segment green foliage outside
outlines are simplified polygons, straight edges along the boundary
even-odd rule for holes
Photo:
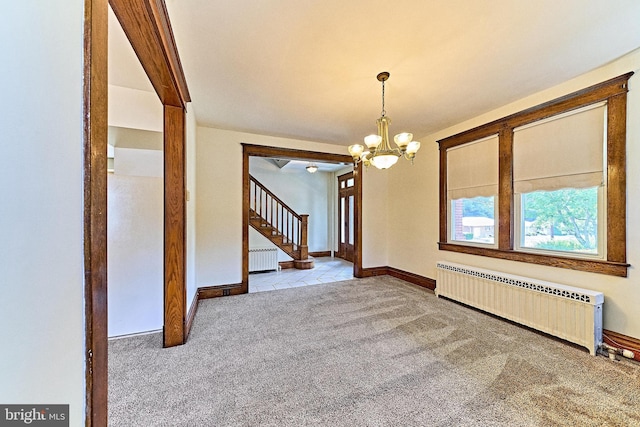
[[[540,242],[535,245],[536,248],[541,249],[561,251],[585,251],[584,247],[578,243],[570,241],[562,240],[551,240],[544,242]]]
[[[494,219],[494,197],[476,197],[469,199],[464,199],[463,208],[463,217],[484,217]]]
[[[585,189],[565,189],[547,192],[536,192],[523,195],[524,216],[527,221],[533,221],[532,227],[537,234],[550,235],[552,239],[557,234],[574,236],[577,243],[565,241],[550,241],[539,243],[536,247],[548,249],[571,251],[591,251],[597,248],[597,187]]]

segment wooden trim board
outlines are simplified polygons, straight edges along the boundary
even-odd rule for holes
[[[163,105],[168,105],[185,108],[187,102],[191,101],[185,78],[164,0],[109,0],[112,9],[124,31]]]
[[[84,197],[84,238],[86,391],[85,426],[102,426],[107,424],[107,280],[106,243],[107,145],[108,39],[108,4],[110,3],[115,14],[163,104],[180,108],[184,119],[184,106],[190,99],[165,5],[162,0],[85,0],[83,69],[84,81],[83,93]],[[171,217],[177,250],[172,251],[169,262],[173,267],[169,269],[171,280],[171,320],[180,323],[167,325],[171,331],[177,331],[175,337],[184,336],[185,285],[180,282],[184,276],[184,250],[180,251],[180,229],[184,230],[185,217],[180,218],[180,203],[171,196],[176,208]],[[179,187],[185,176],[172,181],[168,186],[165,178],[165,190],[174,195],[185,191]],[[185,138],[183,123],[181,132],[178,126],[172,134],[177,138],[171,144],[184,150]],[[184,165],[180,171],[165,171],[165,177],[169,174],[184,174]],[[171,115],[175,119],[175,111]]]
[[[185,341],[188,339],[198,307],[198,302],[199,302],[197,289],[193,298],[187,314],[185,325]]]
[[[183,344],[185,339],[186,293],[185,274],[186,257],[185,228],[186,222],[185,205],[185,146],[186,142],[185,125],[185,107],[190,98],[166,8],[163,0],[110,0],[111,7],[164,107],[164,124],[165,172],[164,176],[165,208],[164,234],[165,240],[164,293],[164,346],[168,347]]]
[[[107,306],[107,167],[107,96],[108,88],[107,75],[108,7],[107,0],[85,0],[83,70],[83,109],[84,215],[83,234],[84,256],[85,338],[85,426],[107,426],[108,355]]]
[[[434,290],[436,286],[436,281],[427,277],[395,268],[396,267],[383,266],[379,267],[365,268],[362,271],[362,277],[369,277],[387,275],[391,276],[428,289]]]
[[[185,327],[186,305],[186,210],[185,183],[185,113],[182,107],[164,105],[164,180],[165,184],[164,197],[164,331],[163,346],[170,347],[183,344],[186,339]]]

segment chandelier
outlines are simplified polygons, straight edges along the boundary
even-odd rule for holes
[[[348,147],[348,150],[353,159],[355,165],[361,162],[367,167],[372,164],[379,169],[387,169],[394,165],[400,157],[404,156],[406,159],[411,160],[412,164],[416,154],[420,147],[420,142],[412,140],[414,136],[410,133],[405,132],[395,135],[394,141],[398,148],[391,148],[389,142],[388,127],[391,122],[390,118],[386,116],[384,97],[385,82],[391,75],[387,72],[382,72],[377,75],[378,81],[382,82],[382,107],[381,116],[377,121],[377,134],[368,135],[364,139],[367,149],[359,144],[355,144]]]

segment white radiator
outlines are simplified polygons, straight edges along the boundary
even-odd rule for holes
[[[249,249],[249,272],[253,272],[274,270],[278,270],[278,250],[275,248],[265,248],[261,249]]]
[[[602,305],[605,297],[602,293],[524,277],[447,262],[437,262],[437,270],[436,295],[446,297],[580,345],[586,347],[593,356],[598,347],[602,342]]]

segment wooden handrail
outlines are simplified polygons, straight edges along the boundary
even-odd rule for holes
[[[303,217],[299,214],[298,214],[281,200],[264,185],[252,176],[250,174],[250,181],[254,182],[255,184],[268,194],[286,209],[292,213],[295,217],[301,221]]]
[[[280,199],[272,192],[250,174],[249,203],[249,207],[269,225],[278,231],[282,236],[283,244],[294,244],[294,250],[300,251],[300,259],[308,259],[308,254],[307,233],[308,215],[302,215],[297,213]]]

